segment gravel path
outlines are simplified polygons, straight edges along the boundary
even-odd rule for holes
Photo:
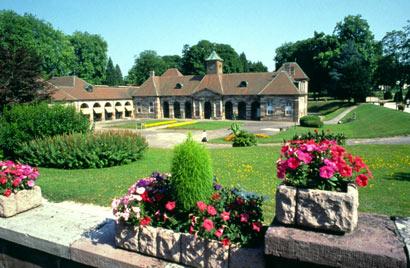
[[[330,120],[326,121],[324,121],[324,124],[329,125],[333,125],[338,124],[338,122],[350,112],[358,107],[357,106],[357,105],[353,106],[352,106],[348,108],[340,114],[334,118]]]

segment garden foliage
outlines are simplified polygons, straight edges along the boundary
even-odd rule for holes
[[[305,133],[299,134],[294,135],[292,139],[290,140],[313,140],[318,143],[323,141],[326,140],[334,140],[339,145],[345,145],[346,140],[346,136],[342,133],[333,133],[329,131],[324,132],[326,131],[323,130],[319,132],[316,128],[313,133],[309,131]]]
[[[300,118],[300,125],[304,127],[314,127],[319,128],[323,126],[323,123],[320,117],[319,116],[311,115],[307,115]]]
[[[84,134],[80,133],[72,134],[66,134],[50,137],[36,139],[21,145],[16,153],[18,161],[27,162],[37,166],[69,169],[90,168],[99,168],[120,165],[129,163],[141,158],[147,146],[145,139],[139,135],[129,131],[108,131],[94,134],[90,133]]]
[[[89,129],[89,120],[81,114],[76,112],[74,107],[58,105],[49,106],[45,103],[40,104],[26,105],[27,104],[14,105],[4,110],[0,120],[0,147],[6,156],[15,157],[15,151],[19,149],[21,143],[27,142],[36,139],[57,135],[77,132],[86,133]]]
[[[185,142],[175,147],[171,170],[172,176],[171,184],[173,196],[178,205],[183,209],[188,210],[194,207],[198,200],[207,200],[210,196],[212,192],[212,182],[213,174],[210,156],[207,150],[200,144],[194,141],[190,134]]]
[[[241,129],[240,128],[239,124],[235,123],[233,123],[230,128],[234,136],[233,135],[232,142],[232,146],[235,147],[241,147],[256,146],[257,144],[257,140],[255,135],[254,134]]]

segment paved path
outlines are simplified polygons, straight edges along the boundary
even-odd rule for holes
[[[327,121],[324,121],[324,124],[329,125],[333,125],[338,124],[338,122],[350,112],[358,107],[357,106],[357,105],[353,106],[352,106],[348,108],[340,114],[332,119]]]

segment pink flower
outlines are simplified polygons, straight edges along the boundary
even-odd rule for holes
[[[12,192],[11,189],[7,188],[9,189],[6,189],[5,193],[4,191],[4,196],[9,197],[10,196]]]
[[[325,165],[330,167],[331,168],[335,171],[337,170],[337,168],[336,164],[332,161],[328,159],[325,159],[324,161]]]
[[[260,222],[253,222],[252,225],[252,229],[256,232],[260,232],[262,225]]]
[[[207,208],[207,211],[209,215],[214,216],[218,213],[217,212],[215,208],[213,206],[209,205]]]
[[[35,182],[33,180],[29,180],[27,183],[28,186],[32,188],[33,186],[34,188]]]
[[[249,215],[245,213],[241,213],[243,214],[240,214],[240,221],[242,222],[246,222],[244,223],[248,222],[249,218]]]
[[[331,178],[332,176],[333,178],[334,173],[334,169],[332,167],[325,165],[320,168],[320,177],[327,179]]]
[[[203,212],[207,209],[207,205],[203,202],[202,201],[198,201],[197,204],[198,209],[202,212]]]
[[[230,212],[227,212],[225,211],[221,213],[221,217],[223,221],[228,221],[230,218]]]
[[[0,180],[0,184],[2,184],[3,185],[7,183],[7,178],[5,177],[1,177]]]
[[[176,206],[176,202],[174,201],[168,201],[165,206],[165,208],[169,211],[170,211],[174,210]]]
[[[224,229],[223,228],[219,228],[215,233],[215,236],[219,238],[220,237],[224,234],[223,233]]]
[[[297,159],[293,157],[292,157],[287,160],[287,164],[289,168],[294,169],[298,168],[298,167],[300,163],[301,162]]]
[[[14,188],[15,187],[16,187],[20,185],[21,181],[21,179],[15,179],[12,184]]]
[[[191,225],[189,229],[189,233],[192,234],[195,232],[194,227]]]
[[[213,224],[212,220],[208,219],[205,219],[202,226],[203,226],[204,229],[209,232],[214,228],[214,224]]]
[[[298,158],[298,159],[307,164],[309,164],[312,160],[312,156],[308,153],[306,153],[300,150],[297,150],[296,154]]]
[[[362,174],[358,175],[356,178],[356,182],[358,186],[363,187],[367,185],[368,183],[368,177],[366,175]]]

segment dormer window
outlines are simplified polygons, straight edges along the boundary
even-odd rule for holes
[[[177,83],[175,87],[177,89],[181,89],[183,86],[183,84],[181,83]]]
[[[89,84],[85,86],[85,90],[88,92],[93,92],[93,86]]]
[[[245,81],[241,81],[239,85],[239,87],[247,87],[248,85],[248,81],[244,80]]]

